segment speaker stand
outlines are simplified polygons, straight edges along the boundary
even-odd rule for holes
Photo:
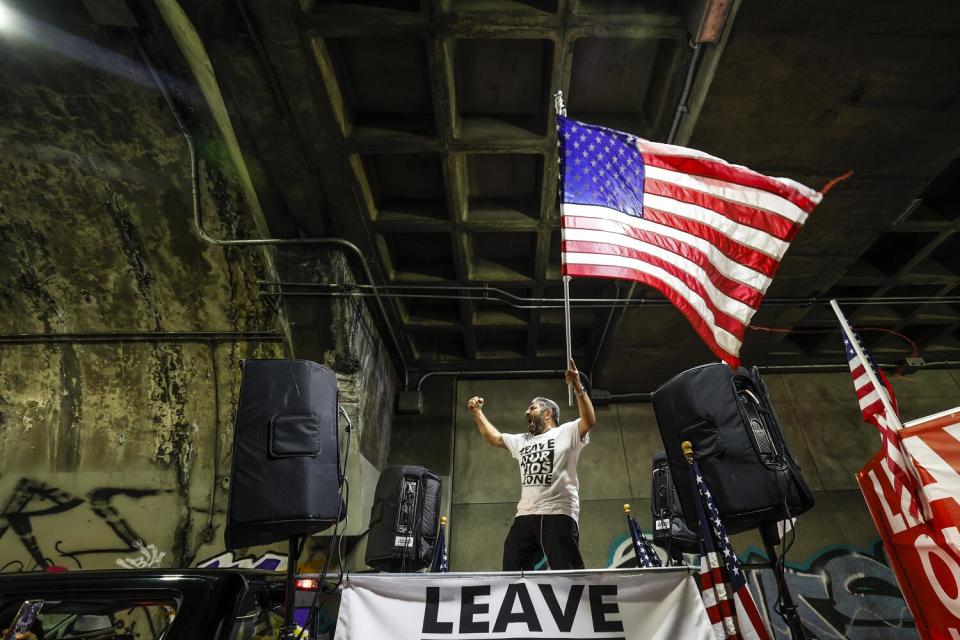
[[[777,583],[781,601],[782,617],[786,623],[790,632],[792,640],[806,640],[806,638],[797,608],[789,591],[784,575],[777,570],[779,558],[776,552],[776,545],[779,540],[776,523],[766,523],[760,527],[761,536]]]
[[[678,549],[674,548],[670,548],[668,555],[668,566],[682,566],[684,562],[683,552]]]
[[[296,624],[294,619],[296,594],[296,577],[300,546],[300,541],[306,536],[293,535],[288,538],[288,558],[286,578],[284,625],[279,629],[278,640],[296,640]]]

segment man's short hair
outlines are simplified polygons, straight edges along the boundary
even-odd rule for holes
[[[539,403],[542,411],[545,408],[550,409],[556,425],[560,425],[559,412],[559,407],[556,402],[550,399],[542,397],[538,397],[533,400]]]

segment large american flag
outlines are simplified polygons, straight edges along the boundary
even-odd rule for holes
[[[747,326],[757,310],[787,248],[823,195],[790,179],[769,177],[692,149],[647,141],[623,132],[559,117],[558,122],[561,170],[562,274],[627,279],[650,285],[663,293],[687,318],[712,351],[733,367],[739,366],[739,352]]]
[[[898,440],[894,432],[902,429],[895,396],[889,381],[873,360],[857,333],[851,328],[849,334],[845,328],[841,328],[843,343],[862,415],[865,421],[875,426],[880,432],[887,471],[900,498],[902,508],[915,517],[920,513],[916,496],[916,486],[907,468]],[[871,369],[880,384],[879,388],[873,384],[867,372],[867,366]],[[853,341],[858,345],[866,360],[860,358],[853,346]],[[892,411],[888,411],[883,402],[885,397]]]
[[[698,464],[694,461],[690,466],[693,487],[700,499],[696,501],[700,525],[701,559],[700,581],[703,600],[718,640],[770,640],[770,635],[748,587],[744,573],[735,553],[712,496],[706,484]]]

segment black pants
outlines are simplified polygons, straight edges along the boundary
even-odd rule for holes
[[[533,570],[545,554],[548,569],[584,569],[584,564],[578,548],[579,534],[577,522],[568,515],[527,515],[516,517],[504,543],[503,560],[503,571]]]

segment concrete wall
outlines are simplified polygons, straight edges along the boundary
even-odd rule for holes
[[[281,264],[288,279],[354,282],[348,260],[341,253],[297,247],[284,251],[214,246],[203,242],[193,224],[189,159],[184,139],[130,37],[93,26],[80,3],[54,6],[44,39],[0,33],[0,296],[0,571],[30,571],[57,564],[68,569],[246,563],[271,568],[284,566],[285,544],[224,554],[223,534],[241,359],[291,356],[279,339],[289,328],[270,301],[258,294],[257,280],[278,280],[274,265]],[[354,425],[350,476],[356,479],[351,524],[356,532],[365,527],[364,502],[386,460],[397,376],[364,304],[326,300],[296,313],[296,357],[316,360],[337,370],[341,402]],[[205,227],[216,238],[261,237],[243,182],[188,80],[166,77],[188,103],[181,106],[196,134]],[[262,332],[278,330],[276,340],[236,338],[217,341],[156,336],[165,332]],[[90,334],[105,334],[95,345],[78,337],[12,342],[19,334]],[[310,566],[323,564],[325,541],[312,540],[302,558]],[[117,335],[131,332],[154,334],[145,341]]]
[[[76,20],[85,48],[60,48],[72,37],[54,29],[46,42],[25,42],[15,36],[0,37],[0,85],[5,89],[0,112],[0,335],[142,332],[240,332],[276,329],[275,315],[256,296],[255,281],[267,275],[260,251],[226,250],[202,243],[192,227],[187,149],[132,42],[114,40],[85,20]],[[283,344],[252,340],[136,342],[115,336],[100,345],[70,340],[40,344],[0,343],[0,563],[4,570],[30,570],[54,564],[71,569],[138,565],[187,566],[222,550],[222,528],[241,358],[283,356]],[[201,182],[211,233],[222,236],[250,235],[243,197],[228,169],[203,157]]]
[[[449,376],[437,376],[426,379],[422,388],[423,407],[419,414],[409,415],[399,415],[394,418],[389,460],[389,465],[423,465],[440,476],[442,485],[441,510],[444,515],[449,515],[452,500],[451,481],[454,421],[456,415],[455,396],[457,385],[456,378]]]

